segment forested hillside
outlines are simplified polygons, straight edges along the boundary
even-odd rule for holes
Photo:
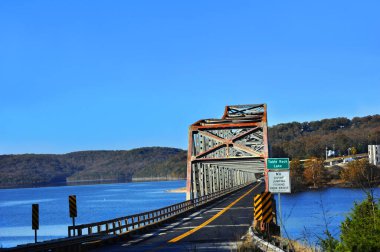
[[[186,151],[180,149],[159,147],[150,147],[123,151],[89,151],[75,152],[62,155],[38,155],[34,154],[14,155],[0,155],[0,187],[23,185],[34,185],[83,180],[108,180],[129,181],[133,178],[148,178],[163,177],[186,178]],[[301,123],[297,122],[279,124],[269,128],[269,143],[272,157],[306,158],[311,157],[324,157],[326,145],[331,149],[334,145],[338,155],[347,154],[348,147],[359,153],[367,152],[368,143],[380,143],[380,115],[358,117],[351,119],[343,118],[325,119],[320,121],[306,122]]]
[[[380,115],[372,115],[374,116],[356,117],[351,120],[346,118],[342,118],[324,119],[319,121],[305,122],[301,123],[297,122],[279,124],[269,128],[269,138],[271,154],[274,157],[306,158],[311,157],[324,157],[326,145],[331,150],[334,145],[337,155],[347,155],[348,148],[359,153],[365,153],[368,149],[368,144],[380,143]]]
[[[75,152],[62,155],[38,155],[34,154],[16,155],[0,155],[0,186],[33,185],[55,183],[78,180],[106,180],[129,181],[134,177],[165,177],[184,178],[186,175],[186,151],[174,148],[152,147],[147,148],[142,148],[125,151],[91,151]]]

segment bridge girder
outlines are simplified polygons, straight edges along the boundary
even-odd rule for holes
[[[187,168],[187,199],[191,199],[199,197],[224,189],[247,183],[256,180],[256,174],[263,174],[265,170],[265,160],[268,156],[267,121],[267,113],[266,104],[252,104],[248,105],[242,105],[226,106],[224,114],[221,119],[203,119],[191,125],[189,129],[189,138]]]

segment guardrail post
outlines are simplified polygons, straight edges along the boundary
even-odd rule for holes
[[[122,223],[121,220],[118,220],[119,233],[120,235],[123,231]]]
[[[124,221],[126,232],[130,231],[129,230],[128,227],[129,229],[128,222],[128,218],[125,218]]]
[[[131,220],[132,222],[132,230],[136,229],[135,228],[135,221],[133,216]]]
[[[112,223],[113,234],[116,235],[116,225],[114,221]]]

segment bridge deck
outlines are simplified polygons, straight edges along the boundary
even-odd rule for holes
[[[173,222],[152,230],[148,233],[131,239],[127,241],[122,242],[104,247],[97,248],[96,251],[195,251],[231,251],[236,247],[242,236],[244,236],[253,220],[253,200],[254,194],[262,192],[265,187],[261,184],[255,184],[230,195],[222,200],[215,203],[206,208],[192,213]]]

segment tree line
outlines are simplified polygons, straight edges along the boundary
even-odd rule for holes
[[[61,155],[39,154],[7,155],[0,155],[0,186],[4,187],[24,185],[40,185],[47,184],[64,183],[68,181],[95,180],[129,181],[134,177],[169,177],[186,178],[186,151],[174,148],[156,147],[146,147],[125,151],[83,151],[70,153]]]
[[[186,177],[186,151],[180,149],[160,147],[151,147],[149,148],[142,148],[126,151],[87,151],[75,152],[62,155],[37,155],[33,154],[15,155],[0,155],[0,186],[31,185],[54,183],[79,180],[110,180],[129,181],[133,177],[177,177],[182,178]],[[337,155],[344,155],[349,147],[353,151],[360,153],[367,152],[367,144],[372,143],[380,143],[380,115],[362,117],[356,117],[351,120],[346,118],[336,118],[302,123],[296,122],[279,124],[269,128],[269,146],[272,157],[289,157],[294,160],[313,157],[320,158],[324,156],[326,146],[337,151]]]
[[[335,149],[337,156],[352,154],[352,150],[358,153],[366,153],[368,150],[368,144],[380,144],[380,115],[373,115],[364,117],[355,117],[352,119],[343,118],[343,117],[301,123],[299,122],[283,123],[270,127],[268,131],[269,135],[270,151],[272,157],[285,157],[305,159],[304,158],[316,157],[320,158],[325,156],[325,150],[327,146],[331,150]]]
[[[339,180],[349,187],[366,188],[370,188],[380,184],[380,168],[369,163],[367,159],[356,160],[351,162],[344,168],[337,166],[327,169],[324,165],[324,159],[314,157],[303,163],[297,158],[293,159],[290,164],[290,172],[292,191],[293,192],[301,191],[307,188],[320,188],[328,185],[333,180]]]

